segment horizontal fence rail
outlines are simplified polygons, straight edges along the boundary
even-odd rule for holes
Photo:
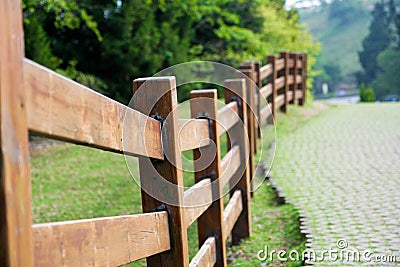
[[[254,173],[254,156],[258,149],[258,139],[261,127],[272,119],[269,110],[275,118],[278,107],[285,112],[289,104],[298,103],[303,106],[306,100],[307,60],[306,54],[282,52],[279,58],[270,55],[265,66],[258,62],[244,62],[240,68],[241,74],[224,82],[224,93],[225,105],[218,110],[216,90],[197,90],[190,93],[191,119],[179,119],[175,77],[142,78],[133,82],[133,107],[123,105],[25,58],[24,53],[21,1],[6,1],[1,3],[0,16],[0,95],[1,151],[0,224],[0,266],[120,266],[146,257],[148,266],[227,266],[227,239],[231,237],[233,246],[251,235],[250,183]],[[139,158],[142,205],[143,214],[32,224],[30,175],[28,141],[28,133],[119,153]],[[194,161],[194,185],[184,191],[182,167],[182,152],[192,150]],[[197,220],[199,250],[193,259],[189,260],[187,228]],[[171,185],[166,195],[152,177],[161,177]],[[221,147],[221,137],[224,133],[228,136],[227,153],[222,158]],[[229,203],[224,206],[223,193],[228,192]],[[266,106],[262,106],[262,98],[267,100]],[[169,200],[162,201],[168,194]]]
[[[37,224],[33,226],[35,254],[35,266],[118,266],[165,251],[169,251],[170,247],[168,216],[166,212],[158,212],[135,215],[92,219],[66,222]]]

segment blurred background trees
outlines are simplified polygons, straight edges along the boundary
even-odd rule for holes
[[[399,75],[400,71],[400,40],[399,36],[400,32],[400,11],[397,3],[393,0],[380,1],[375,4],[374,9],[372,13],[373,19],[370,26],[368,35],[363,42],[363,49],[359,54],[360,61],[363,67],[363,70],[358,77],[358,81],[372,87],[378,99],[383,99],[391,95],[400,95],[400,79]]]
[[[329,88],[329,93],[325,96],[357,95],[362,82],[369,88],[373,88],[377,99],[384,99],[388,94],[400,95],[400,76],[396,74],[400,68],[400,54],[399,50],[400,30],[400,0],[321,0],[320,3],[310,6],[299,9],[301,21],[305,23],[315,37],[322,45],[321,53],[317,60],[315,68],[318,72],[313,87],[315,94],[323,94],[322,87]],[[303,4],[312,1],[302,0]]]
[[[319,52],[319,46],[313,40],[312,36],[300,25],[297,11],[284,9],[285,0],[106,0],[23,0],[26,56],[31,59],[126,104],[132,95],[131,82],[134,78],[154,75],[158,71],[178,63],[194,60],[211,60],[237,67],[245,60],[265,60],[266,55],[284,50],[301,51],[309,54],[310,71]],[[178,91],[181,101],[189,94]]]

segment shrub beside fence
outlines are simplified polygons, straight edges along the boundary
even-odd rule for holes
[[[0,266],[118,266],[147,257],[147,266],[227,266],[226,252],[227,240],[231,234],[233,244],[238,244],[242,239],[250,236],[251,228],[250,195],[250,179],[254,174],[253,156],[256,152],[259,127],[268,121],[268,108],[286,110],[289,103],[304,104],[306,95],[306,55],[283,53],[279,59],[274,56],[268,57],[268,64],[264,66],[256,62],[245,62],[240,70],[258,86],[259,90],[248,80],[238,78],[225,81],[224,97],[226,105],[218,110],[216,103],[216,90],[200,90],[191,92],[191,120],[178,119],[175,77],[167,77],[138,79],[134,81],[134,109],[114,101],[33,62],[24,58],[21,2],[17,1],[2,1],[0,12],[0,107],[1,139],[0,236]],[[143,214],[110,217],[32,225],[28,132],[91,147],[98,148],[139,158],[140,176]],[[181,152],[193,149],[195,185],[183,192]],[[189,264],[187,228],[197,220],[198,226],[199,251]],[[175,203],[165,202],[153,196],[163,194],[151,179],[159,174],[174,186],[168,193]],[[229,152],[222,159],[219,146],[220,136],[226,131],[229,135]],[[225,206],[221,197],[224,186],[231,184],[229,203]],[[204,168],[203,157],[210,153],[214,154],[213,160]],[[267,98],[269,106],[261,107],[261,97]],[[191,205],[200,201],[204,205]],[[122,123],[129,123],[128,128]]]

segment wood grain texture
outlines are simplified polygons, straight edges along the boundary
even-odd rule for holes
[[[184,186],[182,170],[182,156],[179,147],[179,139],[178,135],[179,129],[178,104],[177,100],[176,83],[175,77],[154,77],[150,78],[136,79],[134,82],[134,96],[133,100],[134,108],[145,114],[156,115],[162,122],[162,133],[163,149],[167,159],[162,161],[140,157],[139,160],[140,178],[142,191],[142,206],[143,212],[152,212],[159,208],[163,201],[167,210],[169,215],[170,231],[171,241],[173,245],[170,251],[152,256],[147,258],[147,262],[148,266],[175,266],[180,267],[189,265],[187,230],[185,224],[184,211],[182,207],[183,203],[183,193]]]
[[[256,100],[259,95],[259,91],[256,86],[255,74],[255,70],[254,65],[250,65],[246,66],[241,66],[240,71],[247,76],[246,83],[247,96],[246,97],[247,105],[248,107],[247,114],[250,118],[249,119],[248,127],[254,130],[248,130],[250,135],[252,135],[252,141],[251,143],[253,147],[253,153],[257,155],[258,145],[258,116],[257,118],[258,111],[257,100]]]
[[[220,187],[221,189],[232,179],[234,174],[237,172],[240,167],[241,163],[240,148],[238,145],[234,145],[228,152],[221,161],[221,174],[219,182],[220,183]]]
[[[218,112],[218,119],[219,135],[221,135],[227,131],[237,123],[240,119],[238,115],[238,109],[237,102],[232,102],[219,109]]]
[[[0,128],[0,246],[0,266],[17,266],[30,267],[34,265],[33,254],[31,199],[31,191],[27,121],[26,114],[26,97],[24,93],[22,82],[24,77],[23,71],[24,43],[21,0],[1,0],[0,5]]]
[[[254,77],[256,82],[257,88],[256,92],[258,92],[256,96],[257,108],[257,118],[259,124],[260,122],[260,112],[263,101],[262,100],[263,96],[261,94],[260,88],[262,88],[262,82],[260,74],[260,69],[262,65],[262,63],[258,61],[254,63],[255,71],[255,77]],[[258,125],[258,138],[261,138],[261,125]]]
[[[277,78],[276,81],[275,80],[277,90],[284,88],[285,84],[285,77],[282,76],[282,77]]]
[[[267,105],[261,109],[260,112],[260,118],[261,126],[263,126],[267,124],[267,121],[270,116],[272,116],[272,113],[270,112],[269,105]]]
[[[191,117],[195,118],[206,115],[209,119],[210,131],[210,138],[215,145],[204,147],[201,151],[197,149],[193,150],[195,177],[196,184],[203,179],[210,178],[212,182],[212,189],[214,202],[198,219],[197,223],[198,229],[198,241],[201,246],[211,235],[215,237],[216,262],[215,266],[227,266],[226,249],[226,243],[223,237],[223,200],[220,195],[221,189],[217,180],[221,176],[220,163],[221,154],[220,149],[219,128],[217,122],[219,121],[217,103],[217,90],[197,90],[190,93],[190,99]]]
[[[269,64],[262,66],[260,69],[260,79],[262,80],[266,78],[271,75],[273,70],[272,69],[272,65],[270,64]]]
[[[272,105],[271,112],[272,110],[272,116],[275,120],[276,118],[276,113],[277,109],[275,103],[275,99],[277,95],[277,71],[276,65],[277,57],[274,55],[272,55],[267,57],[267,62],[272,65],[272,69],[273,69],[271,78],[272,88],[272,93],[270,98],[269,99],[269,103],[273,104]],[[269,123],[273,123],[271,120]]]
[[[226,227],[225,228],[225,237],[229,236],[229,235],[238,219],[243,209],[242,202],[242,198],[241,191],[239,190],[235,190],[224,212],[224,223]]]
[[[295,104],[295,102],[298,98],[296,95],[297,90],[298,92],[298,80],[297,82],[298,74],[298,67],[299,69],[298,60],[298,54],[296,53],[290,53],[289,56],[292,61],[293,59],[293,67],[292,71],[293,79],[293,85],[291,86],[293,94],[293,98],[291,103],[290,101],[290,104]]]
[[[278,72],[284,69],[285,67],[285,62],[284,58],[279,58],[281,59],[277,59],[276,64],[276,69]]]
[[[33,226],[35,250],[35,266],[118,266],[132,262],[170,249],[170,242],[168,220],[168,216],[167,212],[157,212],[152,213],[112,217],[63,222],[39,224]]]
[[[248,135],[246,129],[248,129],[247,124],[247,108],[242,105],[238,105],[243,108],[239,111],[243,124],[238,124],[234,127],[233,127],[229,133],[230,137],[230,143],[232,147],[239,146],[240,154],[240,167],[233,176],[231,180],[231,188],[234,188],[231,192],[231,198],[233,192],[237,190],[241,191],[241,199],[242,211],[232,231],[232,244],[236,244],[240,243],[242,239],[250,236],[251,230],[251,216],[250,201],[251,197],[250,190],[250,184],[251,178],[250,173],[250,169],[253,163],[249,147]],[[228,102],[232,99],[238,99],[241,101],[245,101],[246,97],[245,91],[245,85],[242,80],[226,80],[224,84],[224,91],[225,101]]]
[[[185,191],[184,195],[185,217],[185,224],[187,228],[203,214],[211,205],[213,200],[212,197],[212,190],[211,179],[204,179],[197,183],[189,189]]]
[[[289,73],[289,67],[288,63],[289,57],[289,53],[287,52],[281,52],[280,56],[284,61],[284,68],[283,75],[285,83],[284,88],[284,105],[281,106],[281,111],[286,113],[288,108],[289,102],[288,94],[289,90],[289,85],[288,81]]]
[[[253,106],[254,98],[253,99],[254,92],[253,94],[254,90],[253,78],[254,72],[250,69],[242,69],[241,72],[247,76],[246,83],[246,102],[247,111],[246,113],[248,118],[247,119],[247,125],[248,129],[247,129],[250,142],[250,159],[252,162],[254,158],[254,154],[258,153],[257,152],[257,143],[255,122],[254,105]],[[254,167],[250,167],[250,177],[252,177],[254,172]]]
[[[294,58],[290,57],[289,58],[288,63],[289,68],[294,68],[295,64]],[[289,56],[291,55],[294,53],[289,53]]]
[[[293,101],[293,91],[289,91],[288,94],[288,99],[289,101]]]
[[[189,266],[192,267],[211,267],[215,266],[217,260],[216,251],[216,241],[215,237],[209,237],[204,243],[201,247],[199,251],[196,255],[192,260]]]
[[[302,87],[301,85],[302,93],[302,97],[299,102],[299,104],[303,107],[307,100],[307,54],[301,54],[300,61],[302,64],[302,72],[301,70],[302,76]]]
[[[301,59],[302,54],[298,53],[299,57],[299,60],[298,58],[297,63],[298,69],[302,69],[303,68],[303,64],[304,64],[302,60]]]
[[[268,99],[272,93],[272,83],[269,83],[267,84],[263,87],[262,87],[260,91],[261,91],[261,95],[266,99]]]
[[[293,75],[289,75],[288,77],[287,84],[289,85],[293,85],[294,83],[294,76]]]
[[[209,133],[209,125],[207,119],[188,119],[190,120],[183,119],[179,119],[179,128],[180,150],[185,151],[194,149],[209,145],[210,144]]]
[[[284,105],[285,101],[285,96],[283,95],[279,95],[275,100],[276,107],[279,108]]]
[[[302,99],[303,95],[303,91],[301,90],[297,90],[296,95],[297,99]]]
[[[57,139],[118,152],[125,152],[129,154],[146,156],[163,160],[160,126],[159,122],[141,113],[102,95],[29,60],[25,59],[24,64],[24,85],[27,98],[28,122],[29,129],[34,133]]]

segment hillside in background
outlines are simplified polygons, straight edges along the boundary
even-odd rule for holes
[[[335,62],[340,66],[342,74],[346,76],[361,70],[357,52],[361,50],[361,44],[363,39],[368,33],[368,28],[371,18],[370,12],[372,9],[374,1],[370,0],[362,5],[352,5],[352,9],[345,12],[334,15],[330,13],[330,5],[324,5],[319,7],[300,10],[300,17],[302,22],[306,24],[311,33],[322,43],[322,57],[320,63],[325,64],[331,62]]]
[[[322,45],[321,53],[316,64],[316,69],[320,71],[320,75],[315,78],[314,89],[317,95],[322,93],[323,84],[327,84],[330,93],[339,92],[342,94],[347,90],[357,89],[355,74],[363,70],[359,61],[358,52],[362,50],[362,45],[363,39],[369,34],[369,28],[372,18],[371,12],[376,2],[381,0],[333,0],[327,1],[322,0],[320,5],[316,5],[305,8],[298,8],[300,19],[310,31],[316,40],[320,41]],[[296,1],[297,7],[306,6],[311,1]],[[395,0],[396,5],[399,6],[400,0]],[[383,2],[387,4],[388,0]]]
[[[321,55],[316,66],[322,71],[320,78],[316,80],[316,93],[320,92],[323,83],[328,83],[331,91],[338,89],[350,89],[356,86],[353,82],[355,73],[362,70],[358,57],[358,53],[361,49],[362,41],[367,34],[371,19],[371,11],[376,0],[347,0],[339,1],[337,0],[330,4],[325,3],[316,7],[299,9],[300,19],[322,45]]]

